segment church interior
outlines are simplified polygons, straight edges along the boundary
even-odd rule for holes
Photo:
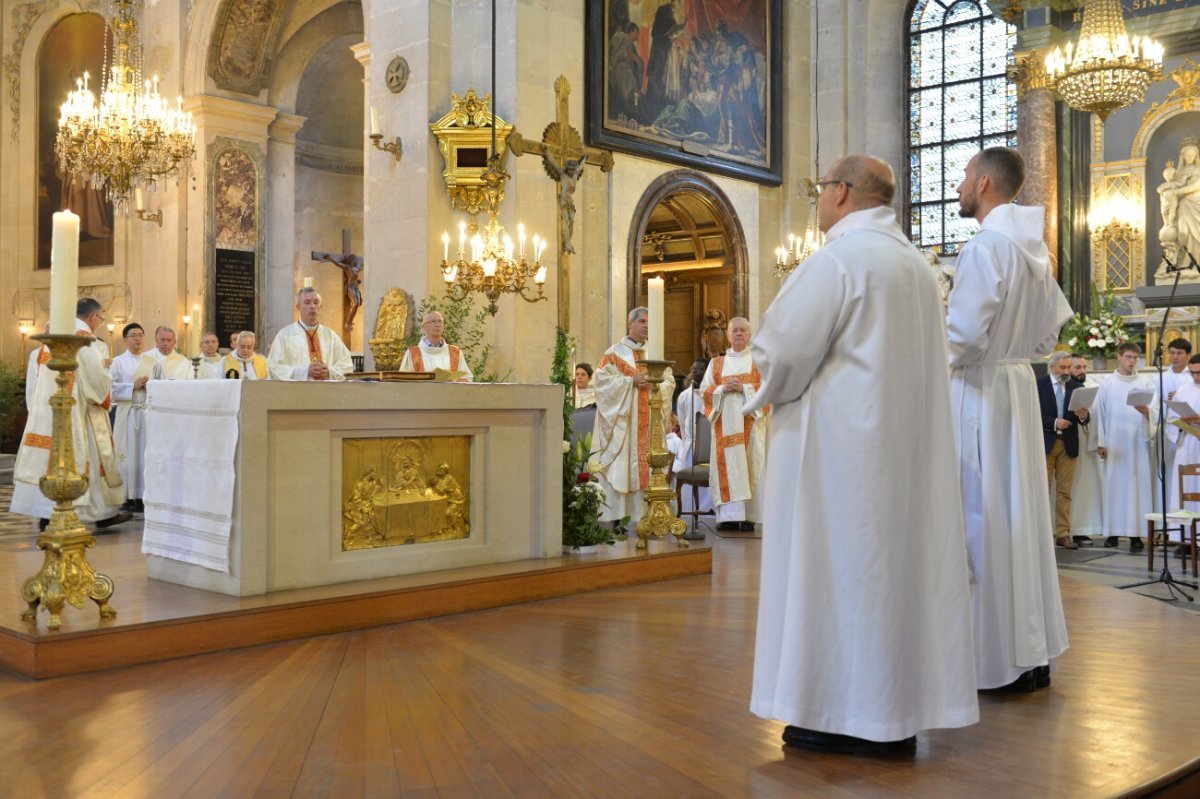
[[[1076,313],[1061,340],[1099,378],[1118,369],[1116,340],[1090,345],[1092,318],[1109,313],[1143,349],[1137,370],[1152,372],[1155,347],[1183,339],[1200,352],[1200,0],[0,0],[5,97],[0,124],[0,389],[0,610],[0,795],[29,796],[1197,796],[1200,784],[1193,700],[1200,685],[1200,620],[1191,601],[1115,589],[1158,572],[1145,555],[1096,547],[1057,555],[1071,648],[1057,663],[1052,690],[1023,695],[980,694],[981,724],[922,733],[911,759],[802,755],[779,745],[780,724],[749,713],[763,527],[723,535],[711,517],[581,554],[569,548],[558,461],[575,389],[557,371],[600,365],[639,307],[650,307],[650,343],[681,390],[693,363],[726,353],[730,320],[745,318],[753,332],[785,282],[821,247],[816,184],[842,155],[869,152],[894,170],[896,219],[948,291],[958,253],[979,227],[959,214],[959,183],[982,147],[1015,147],[1028,168],[1018,203],[1045,207],[1045,242],[1057,282]],[[120,356],[126,324],[174,329],[180,354],[200,365],[202,337],[254,332],[259,352],[297,321],[298,291],[317,289],[322,316],[367,381],[242,384],[239,397],[213,411],[217,387],[168,380],[152,402],[173,447],[201,438],[227,448],[223,460],[150,442],[146,452],[146,505],[181,508],[201,489],[219,497],[209,521],[184,513],[99,530],[85,558],[109,585],[115,619],[94,595],[49,630],[45,608],[22,620],[25,583],[44,561],[36,519],[10,512],[12,463],[26,425],[25,368],[52,316],[55,212],[78,214],[78,296],[97,299],[104,318],[94,335]],[[122,82],[176,127],[145,174],[121,172],[132,150],[107,131],[72,135],[69,103]],[[1157,62],[1149,79],[1097,80],[1073,87],[1053,57],[1081,47],[1090,24],[1121,25]],[[480,387],[394,378],[430,311],[440,312]],[[190,523],[195,557],[177,560],[164,540]],[[87,163],[91,182],[73,180],[65,165]],[[1167,563],[1191,580],[1195,555]],[[653,409],[653,424],[670,427],[671,408]]]

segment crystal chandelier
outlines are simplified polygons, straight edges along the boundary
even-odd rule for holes
[[[1056,48],[1045,57],[1045,69],[1049,84],[1071,108],[1085,112],[1095,112],[1104,122],[1110,112],[1143,100],[1147,86],[1162,76],[1162,45],[1148,37],[1128,37],[1119,0],[1085,0],[1081,33],[1077,45],[1067,44],[1066,49]]]
[[[532,239],[532,264],[527,260],[525,227],[519,224],[517,247],[498,221],[499,207],[504,197],[504,186],[511,176],[501,167],[496,145],[495,97],[496,49],[495,0],[492,0],[492,62],[491,67],[493,111],[490,117],[491,135],[491,151],[486,168],[480,175],[489,220],[481,235],[476,232],[475,217],[472,213],[469,261],[467,257],[467,223],[459,222],[459,245],[456,259],[450,262],[450,235],[443,232],[444,257],[440,265],[448,297],[460,302],[473,293],[481,293],[488,298],[487,312],[494,316],[498,310],[498,300],[501,294],[511,293],[529,302],[545,301],[544,290],[547,268],[539,263],[546,241],[535,234]]]
[[[799,238],[789,233],[787,247],[782,246],[776,249],[775,277],[782,279],[789,275],[805,260],[816,252],[823,245],[823,235],[819,229],[816,206],[817,188],[815,182],[810,179],[804,179],[807,186],[806,192],[809,200],[809,208],[808,221],[803,235]]]
[[[86,72],[61,107],[55,150],[62,171],[74,180],[93,189],[105,189],[107,197],[118,207],[124,207],[134,187],[154,188],[157,181],[185,173],[194,153],[195,128],[190,112],[183,112],[181,96],[173,109],[158,92],[158,77],[142,80],[142,47],[132,0],[113,0],[109,26],[112,32],[112,58],[107,56],[98,102],[89,84],[91,78]]]

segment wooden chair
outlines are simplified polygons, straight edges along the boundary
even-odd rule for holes
[[[1184,556],[1183,567],[1186,571],[1189,546],[1194,576],[1196,572],[1196,555],[1195,548],[1197,536],[1197,527],[1200,517],[1181,515],[1176,512],[1167,512],[1166,518],[1167,522],[1165,530],[1159,529],[1162,518],[1162,513],[1146,514],[1148,536],[1147,543],[1148,570],[1153,571],[1156,543],[1159,537],[1165,536],[1169,543],[1171,530],[1179,530],[1180,546],[1183,550]],[[1179,466],[1177,470],[1180,487],[1180,506],[1185,509],[1188,502],[1200,502],[1200,492],[1189,492],[1185,490],[1186,477],[1200,477],[1200,464],[1188,464]],[[1190,527],[1191,541],[1189,541],[1187,534]]]
[[[677,507],[680,516],[689,515],[693,517],[692,526],[695,530],[699,515],[715,515],[715,509],[700,510],[699,495],[699,488],[709,486],[710,465],[709,461],[711,450],[712,430],[710,422],[702,412],[696,412],[693,430],[692,445],[692,465],[684,468],[675,474]],[[682,491],[685,484],[692,488],[693,511],[682,511]]]

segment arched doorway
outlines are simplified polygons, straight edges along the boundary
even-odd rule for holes
[[[657,276],[666,279],[664,357],[675,362],[676,373],[685,373],[695,359],[706,355],[705,320],[747,315],[748,259],[744,234],[733,206],[722,190],[707,176],[690,170],[677,170],[661,176],[646,189],[635,212],[629,243],[628,308],[646,304],[648,278]],[[722,348],[720,341],[708,340],[709,348]]]

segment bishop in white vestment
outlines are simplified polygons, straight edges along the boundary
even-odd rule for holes
[[[298,292],[296,306],[300,320],[279,330],[270,346],[267,358],[271,380],[344,380],[346,374],[353,372],[353,364],[349,351],[340,337],[331,329],[319,323],[321,296],[314,288],[305,287]]]
[[[264,380],[269,379],[269,369],[266,359],[260,354],[254,352],[256,340],[255,334],[247,330],[238,334],[236,350],[223,358],[221,364],[221,373],[223,378],[249,380]]]
[[[78,351],[73,383],[74,404],[71,409],[71,425],[77,469],[89,478],[88,490],[73,503],[81,521],[107,526],[128,520],[130,516],[121,512],[120,507],[124,500],[121,476],[113,448],[108,416],[110,404],[110,380],[106,365],[109,351],[107,345],[98,338]],[[48,520],[55,504],[40,492],[38,481],[47,472],[51,451],[53,428],[53,411],[48,400],[56,393],[57,372],[44,367],[38,373],[33,403],[19,449],[14,470],[14,485],[23,484],[27,487],[19,493],[15,490],[10,511]],[[83,297],[78,303],[80,314],[75,326],[77,333],[90,336],[103,319],[98,301]]]
[[[1155,511],[1159,488],[1156,472],[1153,441],[1157,431],[1157,381],[1149,375],[1138,374],[1135,367],[1140,351],[1136,344],[1122,344],[1118,352],[1118,369],[1101,385],[1093,411],[1097,426],[1097,449],[1104,461],[1103,520],[1106,547],[1116,547],[1120,536],[1129,536],[1132,551],[1138,551],[1144,547],[1141,537],[1145,531],[1145,515]],[[1137,408],[1128,405],[1128,394],[1134,389],[1153,392],[1148,403]]]
[[[716,356],[710,361],[700,387],[705,413],[713,428],[710,451],[709,485],[719,529],[752,529],[759,514],[756,499],[756,484],[765,464],[768,408],[762,408],[747,416],[742,415],[742,406],[751,400],[761,385],[761,374],[754,364],[749,347],[750,329],[747,319],[735,316],[728,324],[730,347],[723,356]]]
[[[961,212],[982,222],[980,231],[960,250],[947,315],[953,404],[967,540],[974,577],[973,598],[977,684],[981,690],[1007,686],[1020,680],[1026,690],[1049,685],[1049,663],[1067,649],[1068,643],[1059,587],[1041,416],[1031,359],[1047,356],[1055,347],[1060,328],[1073,314],[1053,275],[1043,238],[1045,209],[1010,204],[1024,180],[1024,165],[1015,150],[990,148],[971,159],[959,191]]]
[[[407,349],[399,369],[400,372],[428,372],[440,369],[450,372],[463,374],[457,382],[473,382],[473,374],[465,357],[458,346],[446,342],[443,335],[444,329],[444,320],[440,312],[432,311],[425,314],[422,323],[423,336],[419,343]]]
[[[647,309],[638,307],[629,314],[628,336],[607,350],[596,369],[593,379],[597,411],[593,436],[593,455],[600,463],[599,484],[605,495],[605,504],[601,513],[601,521],[613,521],[628,516],[633,523],[639,520],[644,510],[643,491],[649,487],[650,471],[647,459],[650,440],[649,400],[651,388],[646,369],[641,363],[645,358],[645,343],[648,330]],[[667,370],[660,392],[664,409],[670,409],[674,388],[674,376]]]
[[[766,469],[762,480],[763,542],[751,712],[788,723],[783,740],[790,745],[826,751],[879,753],[913,744],[911,736],[922,729],[967,726],[979,720],[973,658],[967,562],[956,473],[942,305],[932,270],[899,228],[889,203],[895,190],[889,167],[875,159],[852,155],[835,163],[823,182],[817,209],[826,244],[789,277],[766,313],[750,347],[763,384],[742,410],[748,415],[773,405]]]

